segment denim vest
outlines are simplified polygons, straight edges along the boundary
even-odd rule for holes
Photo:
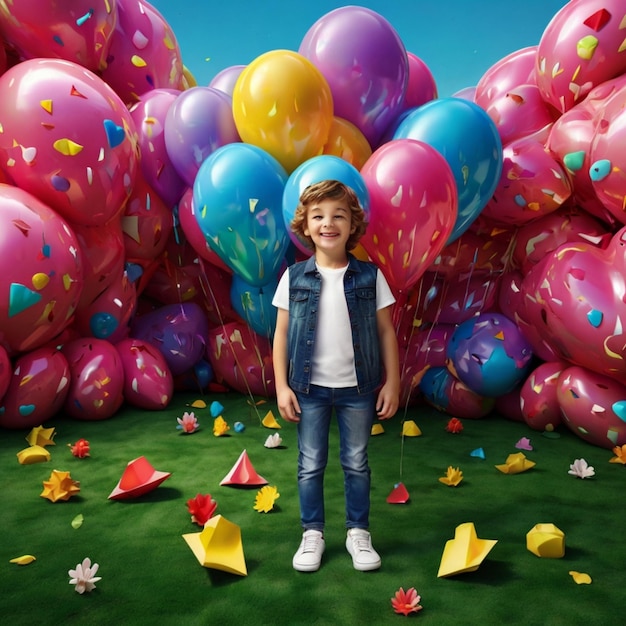
[[[359,261],[353,256],[349,254],[349,263],[344,278],[344,289],[350,320],[355,360],[358,393],[368,393],[374,391],[381,382],[382,372],[379,339],[377,330],[376,309],[376,286],[377,268],[373,263]],[[288,377],[289,385],[294,391],[307,394],[309,390],[311,374],[311,364],[321,287],[321,276],[316,268],[314,255],[308,260],[294,264],[289,269]]]

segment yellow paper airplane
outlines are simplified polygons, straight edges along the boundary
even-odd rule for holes
[[[484,559],[497,542],[497,540],[478,539],[473,522],[467,522],[456,527],[454,539],[446,541],[437,577],[446,577],[477,570]]]

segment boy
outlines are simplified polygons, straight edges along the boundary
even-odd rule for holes
[[[315,253],[309,260],[291,265],[281,278],[272,302],[278,309],[273,346],[273,359],[278,409],[285,420],[298,424],[298,484],[303,537],[293,560],[294,569],[307,572],[319,570],[325,546],[323,479],[328,457],[328,439],[331,415],[334,408],[338,424],[346,504],[347,549],[357,570],[367,571],[379,568],[382,560],[372,546],[369,530],[370,478],[367,449],[375,412],[380,420],[392,417],[398,408],[400,384],[397,341],[390,310],[395,300],[383,275],[373,263],[360,261],[350,254],[366,230],[365,215],[353,190],[339,181],[327,180],[309,186],[303,191],[291,228]],[[380,388],[384,368],[385,382]]]

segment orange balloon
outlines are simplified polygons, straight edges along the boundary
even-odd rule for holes
[[[324,154],[338,156],[353,165],[356,169],[360,170],[372,153],[372,149],[368,141],[358,127],[344,118],[334,117],[331,126],[328,138],[323,151]]]
[[[265,150],[280,162],[289,174],[299,165],[310,158],[320,155],[327,141],[333,118],[333,102],[329,85],[319,70],[304,56],[290,50],[273,50],[259,56],[243,69],[237,80],[232,95],[234,120],[242,141],[255,145]]]

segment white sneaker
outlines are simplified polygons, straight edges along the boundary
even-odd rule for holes
[[[362,529],[349,529],[347,534],[346,543],[346,547],[353,560],[353,565],[356,570],[363,571],[370,571],[380,568],[381,564],[381,558],[372,545],[370,533],[366,530]]]
[[[301,542],[299,547],[293,558],[293,568],[298,571],[307,572],[313,572],[318,570],[321,564],[321,560],[325,547],[325,543],[322,532],[315,530],[308,530],[303,533]]]

